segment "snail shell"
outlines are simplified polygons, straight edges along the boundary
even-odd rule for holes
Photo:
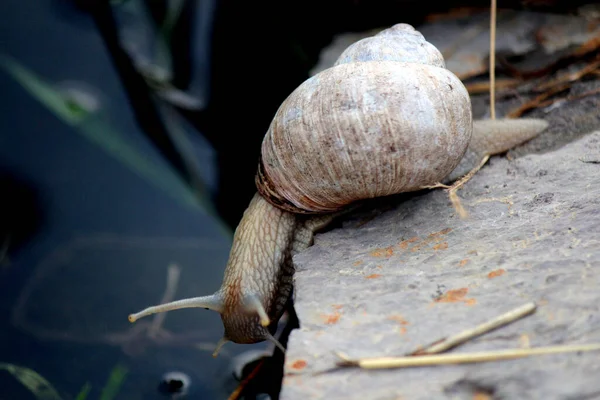
[[[280,106],[263,141],[257,183],[258,191],[273,205],[297,213],[319,213],[336,211],[354,201],[416,190],[439,181],[454,169],[466,151],[472,132],[472,118],[470,98],[462,82],[444,66],[443,58],[438,50],[409,25],[400,24],[373,37],[362,40],[349,47],[332,67],[323,71],[301,84]]]

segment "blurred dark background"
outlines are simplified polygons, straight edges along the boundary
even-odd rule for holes
[[[0,399],[37,399],[21,378],[33,370],[48,381],[63,400],[75,398],[89,387],[88,399],[99,399],[105,384],[125,369],[116,399],[169,398],[158,389],[163,373],[182,370],[192,378],[188,398],[225,398],[238,382],[232,377],[236,358],[250,349],[265,349],[265,344],[250,346],[227,345],[228,351],[215,360],[209,354],[222,333],[219,316],[202,310],[184,310],[169,314],[161,334],[137,330],[127,323],[126,314],[159,301],[165,288],[168,265],[175,262],[181,269],[176,298],[209,294],[219,287],[233,231],[255,190],[254,176],[262,139],[278,106],[292,90],[308,77],[322,50],[337,33],[368,30],[402,22],[418,25],[426,16],[465,6],[489,7],[488,2],[474,0],[457,2],[387,1],[349,1],[115,0],[3,0],[0,4],[0,41],[2,102],[0,122],[0,362]],[[500,7],[568,12],[584,1],[499,1]]]

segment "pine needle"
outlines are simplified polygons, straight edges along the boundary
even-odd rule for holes
[[[489,155],[485,155],[482,159],[479,164],[468,173],[456,182],[449,187],[448,191],[450,200],[459,216],[464,219],[468,217],[468,213],[464,208],[456,192],[467,182],[486,164],[490,157]]]

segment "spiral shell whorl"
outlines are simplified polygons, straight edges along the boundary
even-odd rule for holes
[[[352,44],[339,56],[334,66],[347,63],[373,61],[389,61],[408,62],[424,64],[445,68],[445,62],[443,56],[437,48],[425,40],[424,36],[410,25],[400,23],[380,32],[374,36],[363,39]]]
[[[454,169],[466,151],[472,132],[471,105],[469,95],[461,81],[443,66],[443,59],[436,48],[433,58],[421,57],[419,62],[400,62],[420,52],[411,50],[419,40],[426,43],[421,34],[408,25],[399,24],[370,39],[384,39],[384,46],[375,49],[381,41],[360,41],[348,48],[333,67],[325,70],[304,82],[285,100],[277,112],[263,141],[259,169],[256,179],[258,189],[262,196],[275,206],[292,212],[323,213],[336,211],[355,201],[417,190],[426,185],[440,181]],[[392,50],[387,40],[401,36],[404,50]],[[396,54],[396,59],[388,60],[390,54]],[[377,60],[378,55],[383,55],[384,60]],[[417,48],[427,49],[426,44]],[[365,51],[362,42],[368,45]]]

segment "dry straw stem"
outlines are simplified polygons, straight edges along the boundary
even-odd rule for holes
[[[593,344],[553,346],[525,349],[515,349],[459,354],[429,355],[401,357],[391,357],[369,358],[356,360],[352,360],[340,353],[337,353],[342,360],[336,364],[340,367],[359,367],[365,369],[386,369],[441,365],[474,363],[506,360],[527,357],[537,355],[546,355],[573,352],[596,351],[600,350],[600,343]]]
[[[459,215],[463,219],[468,217],[468,213],[464,208],[456,192],[467,182],[486,164],[490,157],[490,155],[485,155],[482,159],[479,164],[468,173],[453,184],[448,188],[449,198],[455,209]]]
[[[495,107],[495,50],[496,28],[496,0],[491,0],[490,15],[490,57],[489,61],[490,87],[490,116],[492,120],[496,118]]]
[[[467,218],[469,214],[465,209],[456,192],[467,182],[486,164],[490,157],[490,155],[485,155],[477,166],[472,169],[471,171],[455,182],[449,186],[441,183],[437,183],[433,185],[422,186],[423,189],[428,189],[443,188],[447,190],[449,197],[450,201],[458,215],[463,219]]]
[[[266,360],[262,359],[251,372],[244,380],[240,382],[236,389],[232,392],[228,398],[228,400],[237,400],[241,399],[244,394],[244,391],[248,386],[251,382],[258,374],[263,367]]]
[[[490,91],[490,117],[493,121],[496,119],[495,104],[495,50],[496,28],[496,7],[496,0],[491,0],[490,13],[490,62],[489,69],[490,83],[489,87]],[[449,198],[454,208],[460,217],[460,218],[464,219],[469,216],[456,192],[478,172],[487,162],[490,156],[486,154],[478,166],[477,166],[461,179],[453,184],[448,190]]]
[[[467,90],[471,95],[478,94],[490,93],[491,87],[491,81],[486,81],[484,82],[478,82],[464,83]],[[497,89],[510,89],[514,88],[524,82],[520,79],[510,78],[505,78],[503,79],[496,79],[493,86]]]
[[[586,76],[598,72],[600,65],[600,55],[598,55],[597,59],[593,62],[589,64],[577,71],[573,72],[569,72],[562,75],[552,80],[545,83],[539,85],[535,90],[541,92],[552,89],[557,86],[560,86],[565,83],[573,83],[579,81]]]
[[[562,92],[570,88],[570,83],[566,83],[549,90],[549,91],[538,96],[532,100],[522,105],[508,114],[509,117],[513,118],[517,118],[527,111],[534,109],[547,107],[557,103],[571,101],[581,99],[590,96],[598,94],[600,91],[598,88],[576,95],[569,96],[548,100],[548,98],[555,94]]]
[[[460,333],[437,342],[424,349],[417,350],[411,354],[415,355],[432,354],[444,352],[471,339],[481,335],[497,328],[508,324],[533,313],[536,309],[536,303],[530,302],[477,326],[474,328],[466,330]]]

